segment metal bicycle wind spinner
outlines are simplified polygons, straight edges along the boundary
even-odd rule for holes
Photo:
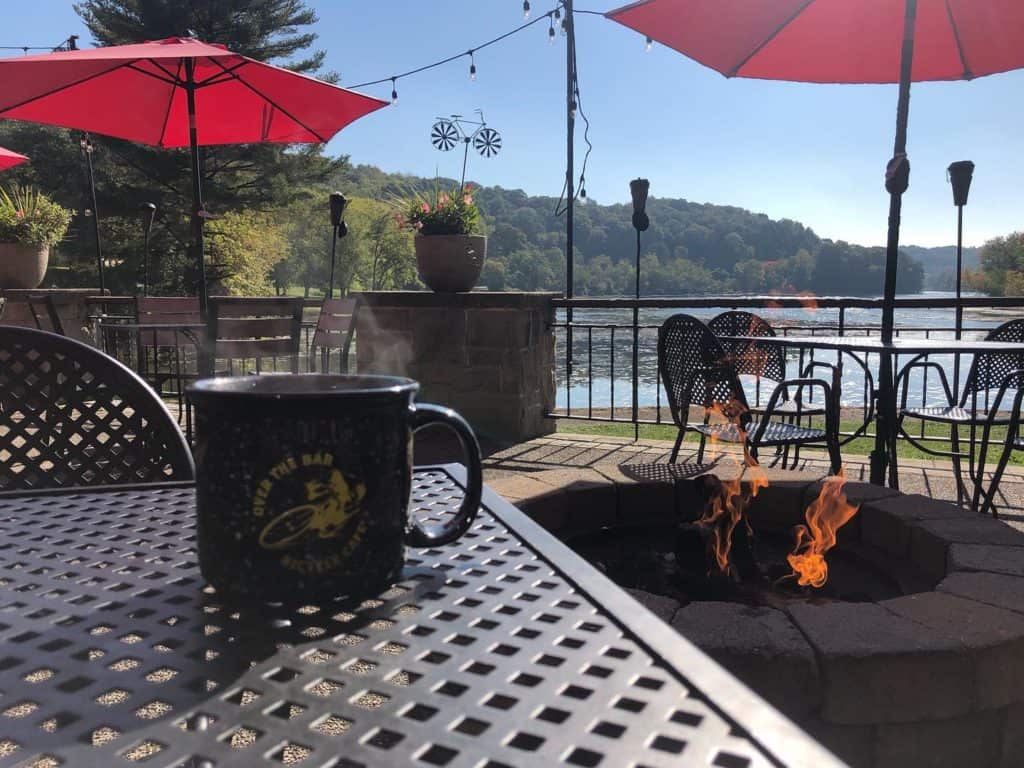
[[[470,144],[482,157],[491,158],[498,154],[502,146],[502,140],[498,131],[487,126],[481,110],[475,110],[479,120],[468,120],[458,114],[454,114],[447,118],[439,117],[431,129],[431,141],[434,147],[441,151],[451,151],[457,144],[462,143],[464,147],[464,155],[460,187],[464,187],[466,167]]]

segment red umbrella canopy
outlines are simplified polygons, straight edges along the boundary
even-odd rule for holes
[[[607,13],[608,17],[729,76],[823,83],[898,83],[907,0],[646,0]],[[917,10],[912,81],[968,79],[1024,67],[1024,3],[1019,0],[917,0]]]
[[[231,52],[224,47],[181,37],[145,43],[0,59],[0,117],[63,126],[162,147],[189,147],[189,123],[187,107],[188,64],[194,67],[198,145],[249,143],[324,143],[349,123],[389,103]]]
[[[4,148],[0,147],[0,170],[5,170],[28,161],[28,157]]]

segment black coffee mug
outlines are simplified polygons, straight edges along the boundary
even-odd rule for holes
[[[425,547],[453,542],[471,526],[479,508],[482,485],[479,447],[471,428],[451,409],[413,402],[419,385],[414,381],[397,377],[306,374],[203,379],[188,388],[188,397],[195,409],[199,563],[203,575],[217,590],[239,597],[288,602],[369,594],[393,582],[404,564],[404,546]],[[462,442],[467,470],[466,494],[457,512],[431,530],[409,517],[413,432],[432,423],[450,427]]]

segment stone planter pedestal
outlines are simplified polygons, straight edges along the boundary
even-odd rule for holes
[[[555,393],[555,352],[553,300],[561,294],[485,292],[442,294],[427,292],[365,292],[356,324],[356,356],[358,372],[409,376],[421,382],[420,400],[450,407],[462,414],[479,434],[500,442],[517,442],[553,432],[555,422],[542,416],[553,409]]]

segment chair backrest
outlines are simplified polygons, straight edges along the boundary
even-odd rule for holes
[[[259,372],[261,359],[290,357],[292,373],[297,373],[304,301],[301,297],[264,298],[210,297],[208,305],[206,357],[212,352],[214,359],[241,360],[254,360]],[[209,373],[212,369],[213,358],[204,361]]]
[[[968,400],[979,393],[999,388],[1008,374],[1015,370],[1024,369],[1024,353],[982,353],[975,355],[965,383],[961,404],[966,406]],[[1024,319],[1015,319],[1002,324],[988,333],[984,339],[990,341],[1017,342],[1024,343]],[[1016,388],[1024,386],[1024,382],[1017,382]]]
[[[785,350],[781,347],[770,345],[761,345],[756,342],[743,342],[729,341],[719,338],[720,343],[728,355],[732,356],[734,366],[738,374],[753,376],[779,382],[785,380]],[[776,333],[769,323],[759,316],[745,311],[734,310],[721,313],[708,322],[708,327],[716,337],[736,336],[775,337]]]
[[[61,319],[58,313],[55,302],[52,296],[48,294],[30,294],[27,298],[27,303],[37,328],[41,330],[51,332],[63,336],[65,335],[65,330]]]
[[[747,402],[741,385],[723,347],[707,325],[697,318],[686,314],[677,314],[668,318],[659,329],[658,352],[659,372],[667,395],[673,419],[680,427],[688,421],[690,405],[694,403],[709,408],[718,405],[737,403],[743,410],[747,410]]]
[[[0,491],[188,480],[194,479],[194,466],[186,441],[158,396],[133,371],[93,347],[52,333],[16,326],[0,326]]]
[[[360,304],[359,298],[333,298],[323,300],[311,346],[310,355],[311,364],[315,361],[316,351],[320,352],[322,374],[329,372],[329,360],[331,351],[340,351],[340,372],[344,373],[348,372],[348,359],[354,331],[356,317]]]
[[[201,322],[199,300],[195,297],[163,297],[139,296],[136,300],[136,314],[138,323],[157,324],[191,324]],[[139,332],[139,344],[143,347],[168,347],[181,344],[183,338],[173,331]]]

